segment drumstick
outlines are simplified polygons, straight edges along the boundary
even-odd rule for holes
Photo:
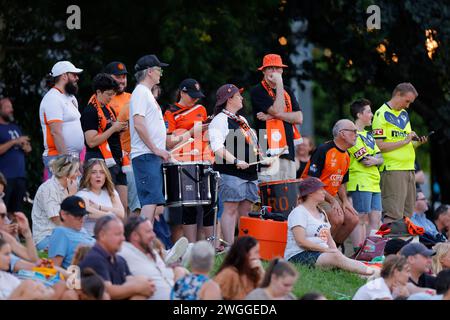
[[[171,154],[176,150],[181,148],[186,145],[193,142],[194,140],[193,138],[189,138],[188,140],[182,143],[174,148],[170,151],[168,152]]]
[[[249,166],[255,165],[267,161],[267,159],[276,159],[280,157],[284,152],[284,151],[288,149],[288,148],[286,145],[280,152],[280,153],[272,157],[267,158],[256,162],[249,163]]]

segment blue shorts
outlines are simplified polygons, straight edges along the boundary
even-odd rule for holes
[[[322,253],[323,252],[313,251],[303,251],[295,255],[288,260],[290,262],[297,263],[309,266],[315,266],[315,264],[317,260]]]
[[[137,193],[136,185],[135,180],[134,174],[132,169],[128,170],[130,171],[125,172],[128,186],[127,190],[128,196],[128,208],[133,212],[137,210],[137,209],[141,209],[141,207]]]
[[[353,206],[356,211],[361,214],[365,214],[369,213],[373,211],[377,211],[382,212],[381,193],[377,192],[359,191],[353,191],[349,192],[353,202]]]
[[[146,205],[165,205],[165,199],[163,193],[163,183],[162,162],[161,158],[153,154],[144,154],[132,159],[132,163],[138,197],[142,207]]]
[[[221,174],[221,177],[219,181],[219,189],[220,201],[225,202],[240,202],[244,200],[247,200],[254,203],[259,199],[258,193],[257,180],[253,181],[244,180],[238,177],[225,174]]]

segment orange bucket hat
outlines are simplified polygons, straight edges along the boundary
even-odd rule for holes
[[[264,56],[263,61],[263,65],[257,70],[262,70],[267,67],[288,67],[288,66],[282,63],[282,59],[280,55],[274,54],[268,54]]]

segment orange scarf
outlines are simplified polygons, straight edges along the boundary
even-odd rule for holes
[[[279,119],[274,118],[266,121],[266,126],[268,146],[267,154],[274,155],[279,154],[287,145],[285,130],[283,121]],[[284,90],[285,112],[292,112],[292,102],[290,97],[286,90]],[[292,124],[293,130],[294,145],[299,145],[302,141],[301,136],[299,131],[295,124]],[[271,98],[275,101],[276,95],[274,91],[268,84],[264,79],[261,83],[263,87],[267,92]],[[287,148],[285,154],[290,152]]]
[[[107,124],[107,120],[103,112],[101,105],[98,101],[95,93],[90,99],[88,103],[92,105],[96,109],[99,121],[98,131],[101,135],[106,129]],[[108,168],[117,164],[113,157],[108,143],[107,139],[98,146]],[[123,151],[122,164],[122,168],[125,170],[130,169],[131,165],[129,157]],[[116,121],[116,117],[110,105],[105,105],[105,107],[109,113],[111,121]]]

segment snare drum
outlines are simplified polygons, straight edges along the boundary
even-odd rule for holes
[[[297,206],[297,202],[299,194],[298,187],[300,179],[293,179],[289,180],[281,180],[261,183],[259,184],[261,203],[262,206],[268,206],[272,207],[272,212],[277,213],[282,213],[286,219],[291,211]]]
[[[212,165],[204,162],[183,162],[179,163],[163,163],[163,192],[166,202],[166,206],[171,207],[209,205],[214,199],[214,179],[212,173]]]

